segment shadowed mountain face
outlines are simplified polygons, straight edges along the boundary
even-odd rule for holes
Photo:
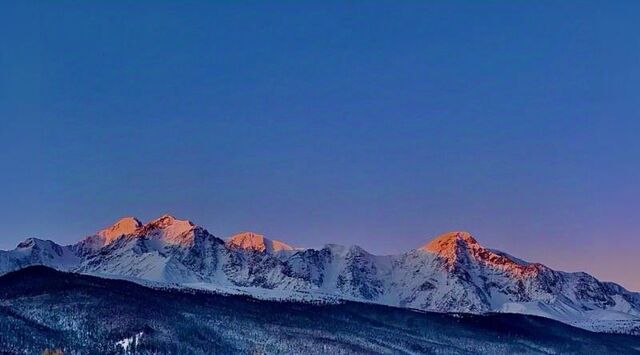
[[[593,333],[540,317],[511,314],[472,315],[427,313],[378,305],[348,302],[337,304],[310,304],[286,302],[263,301],[243,296],[224,296],[192,290],[164,290],[148,288],[131,282],[61,272],[42,266],[33,266],[0,277],[0,348],[9,353],[37,353],[46,348],[56,348],[83,353],[122,353],[126,350],[141,353],[305,353],[309,354],[344,353],[437,353],[454,354],[477,353],[505,354],[520,353],[570,353],[615,354],[636,353],[640,350],[640,337]]]
[[[553,270],[541,264],[523,261],[508,254],[483,247],[470,233],[458,231],[442,234],[423,246],[398,255],[374,255],[357,246],[327,245],[318,249],[296,248],[253,232],[238,233],[224,242],[193,222],[164,215],[145,224],[132,217],[124,218],[73,245],[61,246],[53,242],[30,238],[11,251],[0,251],[0,274],[31,265],[46,265],[61,270],[124,279],[221,291],[227,293],[252,295],[258,298],[300,300],[353,300],[429,311],[478,313],[498,312],[540,315],[591,330],[614,332],[637,333],[640,326],[640,294],[628,291],[618,285],[600,281],[585,273],[570,273]]]

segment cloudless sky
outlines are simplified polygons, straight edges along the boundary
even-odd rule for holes
[[[28,235],[72,244],[126,214],[148,220],[167,212],[193,220],[221,238],[242,230],[254,230],[297,246],[320,246],[326,243],[357,244],[377,254],[399,253],[420,246],[443,231],[470,230],[483,245],[567,271],[585,271],[640,291],[640,1],[530,1],[248,2],[8,1],[0,3],[0,249],[12,248]]]

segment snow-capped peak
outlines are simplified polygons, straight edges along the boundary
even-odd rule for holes
[[[330,250],[334,254],[343,257],[349,254],[360,254],[362,255],[366,254],[368,255],[369,253],[361,247],[357,245],[343,245],[330,243],[324,245],[324,248]]]
[[[281,241],[269,239],[260,234],[252,232],[241,232],[230,237],[226,242],[227,246],[233,248],[263,252],[271,252],[292,251],[294,248]]]
[[[524,262],[518,259],[512,258],[506,253],[485,248],[479,244],[476,240],[470,233],[462,231],[454,231],[440,235],[419,249],[419,250],[437,255],[440,259],[444,260],[449,269],[458,264],[474,263],[501,270],[519,278],[533,276],[537,274],[543,266],[539,264],[533,264]]]
[[[31,237],[29,237],[17,245],[16,249],[27,249],[32,248],[36,246],[41,246],[39,247],[54,245],[55,243],[49,240],[45,240],[37,238]]]
[[[455,251],[460,245],[481,247],[468,231],[453,231],[442,234],[435,238],[425,245],[419,248],[419,250],[425,251],[438,254],[445,256]]]
[[[114,240],[123,235],[127,235],[134,234],[141,226],[142,228],[142,223],[138,219],[134,217],[123,217],[110,226],[103,229],[96,233],[98,236],[102,237],[105,245],[110,244]]]
[[[165,214],[153,220],[146,224],[146,225],[154,228],[163,229],[173,226],[177,225],[188,229],[194,225],[191,221],[187,220],[180,220],[169,214]]]
[[[180,244],[182,245],[191,243],[193,240],[193,229],[196,228],[195,224],[188,220],[180,220],[169,214],[165,214],[151,221],[143,226],[139,231],[140,235],[149,235],[158,237],[162,240],[171,244]]]
[[[95,235],[87,237],[82,243],[82,249],[96,250],[111,243],[122,236],[129,236],[133,238],[148,236],[156,238],[172,244],[190,244],[193,240],[193,233],[188,233],[197,227],[190,221],[177,219],[171,215],[165,214],[143,225],[138,219],[131,217],[126,217],[122,218],[110,226],[98,232]]]

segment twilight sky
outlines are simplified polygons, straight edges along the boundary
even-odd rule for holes
[[[462,229],[472,232],[483,245],[567,271],[585,271],[640,291],[640,8],[640,1],[565,1],[409,2],[272,4],[193,2],[186,4],[129,2],[17,2],[0,4],[0,249],[12,248],[28,235],[69,244],[127,214],[147,220],[166,212],[195,221],[222,238],[240,230],[254,230],[298,246],[319,246],[325,243],[358,244],[375,253],[396,253],[417,247],[443,231]]]

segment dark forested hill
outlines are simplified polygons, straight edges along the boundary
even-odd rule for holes
[[[46,349],[61,349],[69,353],[73,350],[82,353],[178,353],[182,354],[239,353],[332,353],[461,353],[583,353],[601,354],[640,353],[640,337],[593,333],[539,317],[510,314],[469,315],[426,313],[365,303],[315,304],[263,301],[241,296],[225,296],[198,291],[162,290],[149,288],[129,282],[61,272],[35,265],[0,277],[0,349],[7,353],[39,353]]]

